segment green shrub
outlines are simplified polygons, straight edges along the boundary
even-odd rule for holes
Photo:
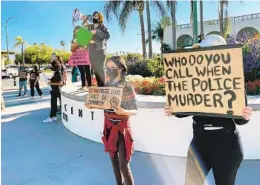
[[[146,59],[144,60],[140,60],[136,62],[129,62],[127,63],[128,67],[128,74],[133,75],[140,75],[144,77],[150,77],[152,76],[161,77],[163,73],[163,68],[159,66],[159,64],[157,60],[154,60]]]

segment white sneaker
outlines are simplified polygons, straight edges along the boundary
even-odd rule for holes
[[[42,95],[41,94],[40,99],[42,99]]]
[[[53,117],[53,119],[52,117],[53,121],[57,121],[57,117]]]
[[[54,119],[49,117],[48,119],[47,117],[47,119],[42,122],[44,123],[49,123],[54,121]],[[57,119],[57,118],[56,117],[56,119]]]
[[[33,95],[31,98],[32,99],[34,99]]]

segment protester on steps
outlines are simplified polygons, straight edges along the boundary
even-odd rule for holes
[[[42,92],[39,86],[39,82],[40,78],[39,72],[37,66],[34,66],[33,72],[32,70],[30,73],[30,81],[31,97],[33,100],[34,96],[34,87],[35,87],[40,97],[42,97]]]
[[[112,164],[117,185],[134,185],[134,179],[131,171],[129,162],[133,153],[133,139],[129,119],[129,117],[137,114],[137,101],[135,95],[134,87],[130,84],[126,83],[125,80],[127,68],[125,62],[121,56],[115,56],[107,60],[106,67],[106,73],[109,78],[105,86],[108,87],[119,87],[123,88],[123,93],[121,105],[114,109],[104,110],[104,114],[105,118],[103,134],[102,140],[105,147],[105,151],[110,153]],[[85,105],[89,108],[92,106]]]
[[[49,82],[50,87],[51,85],[52,90],[50,91],[51,97],[51,105],[50,116],[45,120],[42,122],[47,123],[52,122],[57,120],[56,113],[57,115],[57,99],[60,98],[61,94],[60,93],[60,87],[62,84],[62,79],[61,68],[60,63],[56,60],[51,63],[52,67],[52,69],[54,72],[53,76],[52,77]]]
[[[89,52],[91,67],[93,68],[97,82],[98,86],[100,87],[104,86],[105,77],[104,70],[103,70],[107,52],[107,41],[110,37],[110,35],[107,28],[104,24],[104,18],[101,12],[94,12],[92,16],[93,18],[93,24],[88,24],[88,28],[94,35],[89,45]]]
[[[77,66],[74,66],[71,73],[72,79],[72,83],[74,83],[78,81],[78,77],[79,73]]]
[[[246,107],[241,111],[243,115],[243,119],[224,118],[209,116],[193,116],[193,138],[190,144],[188,152],[186,168],[185,185],[203,185],[206,178],[210,170],[212,169],[216,185],[234,185],[238,169],[243,159],[243,153],[239,134],[236,126],[245,124],[249,121],[252,112],[252,108]],[[200,47],[206,47],[222,45],[226,45],[226,41],[223,37],[215,35],[208,35],[197,45]],[[172,111],[170,107],[165,107],[165,115],[172,116]],[[177,118],[185,117],[187,116],[176,115]]]
[[[81,90],[87,90],[87,86],[86,86],[87,84],[89,88],[92,84],[91,68],[89,60],[89,55],[88,51],[89,52],[87,47],[81,46],[76,42],[76,33],[79,27],[75,27],[73,34],[73,40],[71,42],[71,52],[76,52],[76,50],[81,49],[86,50],[86,52],[87,52],[85,57],[87,57],[88,59],[88,60],[87,64],[82,65],[77,65],[78,68],[80,72],[81,79],[82,85]],[[86,85],[86,81],[87,79],[87,83]]]

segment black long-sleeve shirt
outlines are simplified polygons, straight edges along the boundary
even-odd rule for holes
[[[243,125],[248,123],[249,121],[250,120],[240,119],[236,119],[220,117],[201,116],[193,116],[193,122],[194,120],[193,126],[199,127],[207,125],[207,126],[212,127],[220,127],[231,128],[235,128],[235,125]],[[180,115],[176,114],[175,116],[179,118],[186,117],[190,116],[188,115]],[[245,102],[247,106],[247,99],[245,96]]]

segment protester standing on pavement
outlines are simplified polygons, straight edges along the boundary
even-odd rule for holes
[[[18,70],[19,84],[19,92],[17,96],[18,97],[22,96],[21,95],[22,88],[24,88],[24,92],[23,96],[25,96],[27,92],[27,85],[28,73],[24,66],[24,64],[20,64],[19,71]]]
[[[110,80],[106,84],[107,87],[119,87],[123,88],[123,93],[121,105],[120,105],[115,109],[104,110],[104,115],[105,117],[103,134],[102,140],[105,147],[105,151],[110,153],[110,157],[111,159],[115,177],[116,179],[117,185],[134,185],[134,179],[131,171],[129,162],[133,153],[133,139],[129,119],[129,117],[137,114],[137,101],[135,95],[134,87],[130,84],[125,81],[127,69],[125,62],[122,57],[118,56],[114,56],[109,59],[106,64],[106,73]],[[87,108],[91,108],[90,106],[86,104]]]
[[[42,92],[39,86],[39,82],[40,78],[39,72],[37,66],[34,66],[33,72],[32,70],[30,73],[30,84],[31,94],[31,98],[34,98],[34,87],[35,87],[40,97],[42,97]]]
[[[193,137],[188,152],[186,168],[185,185],[203,185],[210,169],[212,168],[216,185],[234,185],[238,169],[243,159],[243,153],[239,134],[236,125],[244,125],[249,121],[252,112],[252,108],[246,107],[241,111],[243,115],[243,119],[223,118],[219,117],[201,116],[193,116]],[[208,35],[196,47],[206,47],[222,45],[226,45],[226,41],[223,37],[215,35]],[[172,116],[172,111],[170,107],[165,107],[165,115]],[[185,117],[187,116],[176,115],[177,118]]]
[[[60,87],[62,84],[62,79],[61,68],[60,63],[56,60],[51,63],[52,67],[52,71],[53,69],[54,73],[52,77],[49,82],[50,87],[51,85],[52,90],[50,91],[51,97],[51,106],[50,115],[47,119],[43,121],[45,123],[52,122],[57,120],[56,113],[57,115],[57,99],[60,98],[61,94],[60,93]]]

